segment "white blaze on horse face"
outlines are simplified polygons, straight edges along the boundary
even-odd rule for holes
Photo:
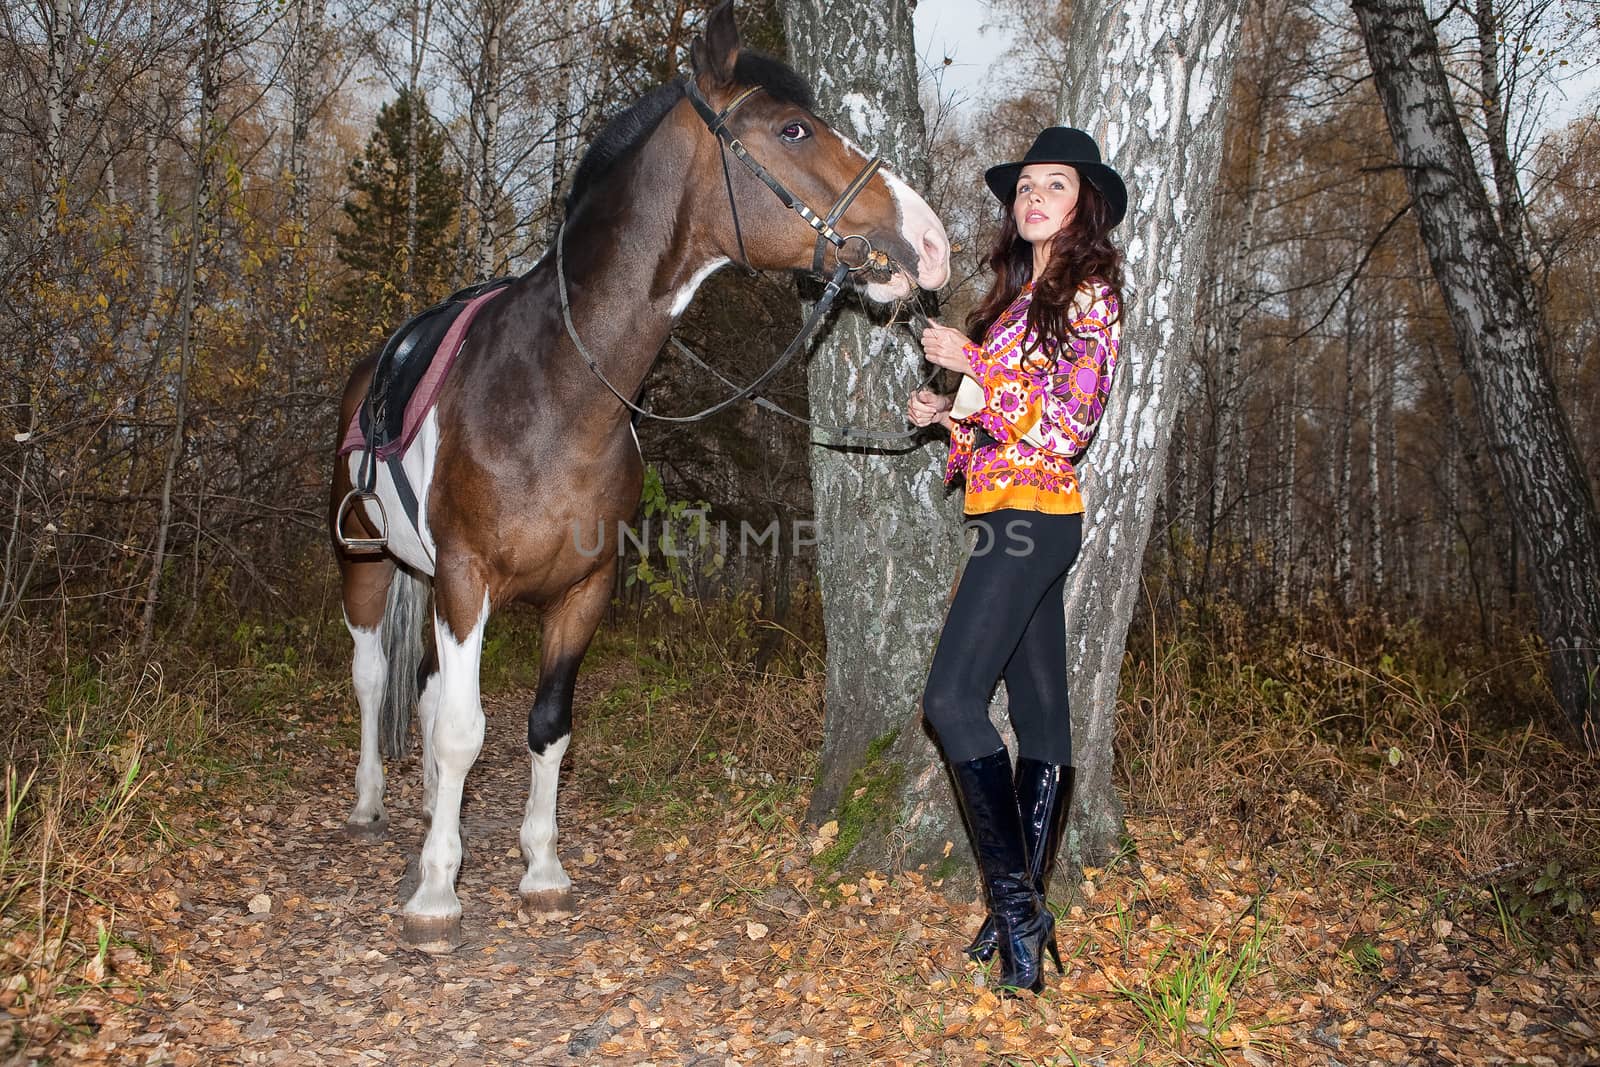
[[[419,503],[418,529],[413,528],[394,486],[387,464],[379,462],[376,491],[388,525],[387,551],[412,569],[430,576],[434,573],[435,545],[428,522],[427,505],[439,443],[438,415],[436,408],[429,413],[400,463]],[[362,453],[359,449],[346,457],[352,483],[359,484]],[[359,506],[375,530],[384,526],[371,503],[364,500]]]
[[[675,319],[679,317],[687,307],[700,286],[714,272],[731,262],[727,257],[719,257],[697,270],[690,280],[673,295],[668,314]]]
[[[485,721],[480,700],[479,679],[482,639],[490,608],[486,591],[478,617],[471,630],[458,641],[436,611],[434,629],[439,665],[439,697],[432,728],[432,756],[437,772],[436,796],[431,822],[420,856],[421,882],[403,910],[408,920],[457,920],[462,912],[453,887],[461,858],[460,816],[463,782],[482,747]]]
[[[924,290],[937,290],[944,286],[950,277],[950,249],[948,237],[941,221],[926,201],[890,170],[879,170],[898,206],[902,237],[910,247],[918,251],[917,284]]]
[[[346,624],[353,640],[352,679],[360,711],[361,728],[360,753],[356,776],[356,804],[348,820],[349,829],[356,832],[381,831],[387,819],[383,803],[384,775],[379,743],[379,722],[386,672],[386,662],[379,631],[350,625],[347,617]]]
[[[565,893],[573,884],[560,864],[556,849],[556,803],[560,764],[570,742],[569,733],[552,742],[540,753],[531,754],[531,775],[530,790],[519,838],[527,868],[518,889],[524,896]]]
[[[929,290],[937,290],[945,285],[950,275],[950,249],[948,237],[940,219],[925,200],[887,167],[879,167],[878,174],[885,181],[896,207],[901,238],[918,253],[916,286]],[[897,272],[888,283],[869,282],[862,288],[869,299],[884,302],[910,297],[911,281]],[[871,157],[847,137],[834,130],[835,135],[845,147],[865,160]]]

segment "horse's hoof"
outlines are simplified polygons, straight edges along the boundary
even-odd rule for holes
[[[531,918],[555,919],[569,917],[575,912],[575,897],[570,889],[537,891],[521,893],[521,910]]]
[[[353,840],[366,843],[380,841],[385,838],[388,825],[388,817],[386,813],[380,813],[376,818],[368,820],[349,819],[344,828],[347,837]]]
[[[402,937],[405,942],[417,950],[431,954],[450,954],[462,943],[462,930],[460,917],[444,918],[406,915],[403,922]]]

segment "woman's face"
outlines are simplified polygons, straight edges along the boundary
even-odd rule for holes
[[[1072,219],[1077,209],[1080,186],[1080,178],[1077,170],[1068,164],[1045,163],[1027,165],[1019,174],[1013,206],[1013,216],[1019,235],[1026,241],[1036,244],[1050,239]]]

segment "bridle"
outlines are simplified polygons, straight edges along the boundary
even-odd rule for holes
[[[726,125],[730,116],[762,88],[753,86],[736,95],[720,112],[713,109],[692,79],[684,79],[685,94],[705,125],[718,139],[730,209],[743,266],[750,271],[727,161],[729,151],[789,208],[797,213],[817,234],[811,273],[826,280],[822,294],[810,311],[799,332],[776,361],[751,382],[723,400],[689,416],[665,416],[638,406],[611,383],[578,335],[572,319],[564,266],[565,220],[556,235],[556,269],[561,309],[566,331],[590,370],[629,411],[641,418],[670,423],[698,422],[754,395],[781,372],[802,349],[837,299],[847,275],[864,270],[882,271],[896,266],[914,280],[914,275],[873,247],[869,238],[860,234],[840,234],[835,225],[883,165],[882,156],[872,156],[837,198],[825,217],[820,216],[755,159]],[[901,440],[915,435],[918,431],[867,431],[844,427],[817,427],[850,440]],[[851,265],[844,256],[846,245],[859,240],[863,249],[861,262]],[[824,273],[824,254],[829,243],[837,249],[837,263],[831,275]],[[793,418],[800,418],[768,402],[761,405]],[[673,339],[696,363],[704,363]]]
[[[800,198],[792,193],[753,157],[727,126],[728,118],[751,97],[762,91],[760,87],[749,87],[736,96],[719,112],[715,112],[692,79],[684,82],[686,96],[708,128],[718,138],[729,201],[742,260],[748,265],[727,163],[729,151],[775,194],[785,207],[794,211],[818,233],[811,272],[822,277],[825,246],[830,243],[838,249],[841,257],[847,243],[853,240],[861,241],[865,249],[862,262],[847,270],[884,269],[889,266],[888,256],[873,249],[870,239],[860,234],[839,235],[834,225],[866,187],[883,163],[882,156],[872,156],[839,196],[825,218],[819,216]]]

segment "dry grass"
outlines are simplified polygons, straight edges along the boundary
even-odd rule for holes
[[[1225,623],[1200,636],[1146,635],[1130,649],[1119,722],[1119,777],[1137,815],[1167,818],[1182,826],[1225,827],[1245,849],[1304,885],[1344,876],[1391,891],[1433,894],[1442,910],[1465,904],[1493,911],[1531,951],[1567,950],[1577,962],[1593,932],[1589,914],[1600,894],[1600,761],[1562,739],[1535,710],[1547,705],[1537,655],[1526,648],[1489,663],[1469,645],[1411,624],[1389,628],[1370,621],[1296,620],[1251,627]]]
[[[122,940],[119,923],[128,908],[139,906],[127,888],[181,842],[172,828],[171,813],[205,808],[211,790],[238,787],[250,759],[249,722],[263,710],[262,697],[274,690],[289,694],[297,679],[281,665],[223,670],[174,650],[164,661],[187,665],[171,676],[161,659],[145,659],[126,650],[89,658],[67,658],[43,636],[13,628],[2,651],[8,681],[0,707],[5,758],[0,788],[0,1013],[0,1053],[10,1050],[15,1040],[76,1026],[73,1002],[89,991],[130,999],[141,994],[135,981],[149,969],[133,965],[140,951]]]
[[[639,794],[655,794],[706,778],[792,792],[809,780],[821,742],[824,671],[821,650],[805,642],[799,631],[760,620],[755,602],[743,598],[717,605],[688,602],[676,614],[663,606],[604,630],[586,662],[585,672],[595,672],[608,694],[599,708],[589,708],[574,726],[581,742],[605,747],[617,781],[631,783]]]
[[[1473,916],[1523,958],[1560,958],[1583,969],[1594,949],[1590,912],[1600,894],[1600,817],[1588,802],[1600,784],[1600,765],[1527,716],[1542,700],[1534,655],[1521,649],[1494,661],[1419,627],[1304,620],[1249,626],[1236,614],[1207,627],[1136,635],[1126,664],[1118,740],[1119,780],[1143,839],[1163,823],[1185,847],[1247,857],[1266,888],[1351,899],[1407,900],[1408,924]],[[266,788],[256,756],[298,735],[297,720],[326,718],[311,701],[351,707],[340,643],[315,626],[241,627],[209,655],[166,658],[188,664],[181,678],[125,654],[65,661],[18,637],[3,652],[6,761],[0,811],[0,1013],[0,1054],[74,1025],[73,1002],[86,993],[138,996],[129,983],[160,980],[118,936],[118,917],[141,905],[127,887],[175,842],[169,812],[187,810],[181,824],[208,833],[207,806]],[[575,724],[585,752],[603,755],[619,806],[643,808],[663,834],[678,834],[716,804],[763,828],[793,819],[820,746],[823,662],[815,601],[803,598],[787,631],[763,623],[750,600],[712,606],[681,598],[625,612],[604,629],[584,669],[608,696]],[[1183,941],[1128,987],[1121,1010],[1148,1023],[1152,1047],[1199,1003],[1221,1020],[1242,1013],[1262,980],[1290,986],[1381,974],[1375,941],[1300,954],[1249,927]],[[1139,945],[1134,905],[1152,895],[1144,859],[1090,875],[1107,889],[1084,921]],[[524,689],[537,664],[537,631],[530,617],[510,617],[490,632],[485,688]],[[1121,930],[1113,888],[1127,882],[1127,930]],[[1177,858],[1166,884],[1183,885],[1185,860]]]

